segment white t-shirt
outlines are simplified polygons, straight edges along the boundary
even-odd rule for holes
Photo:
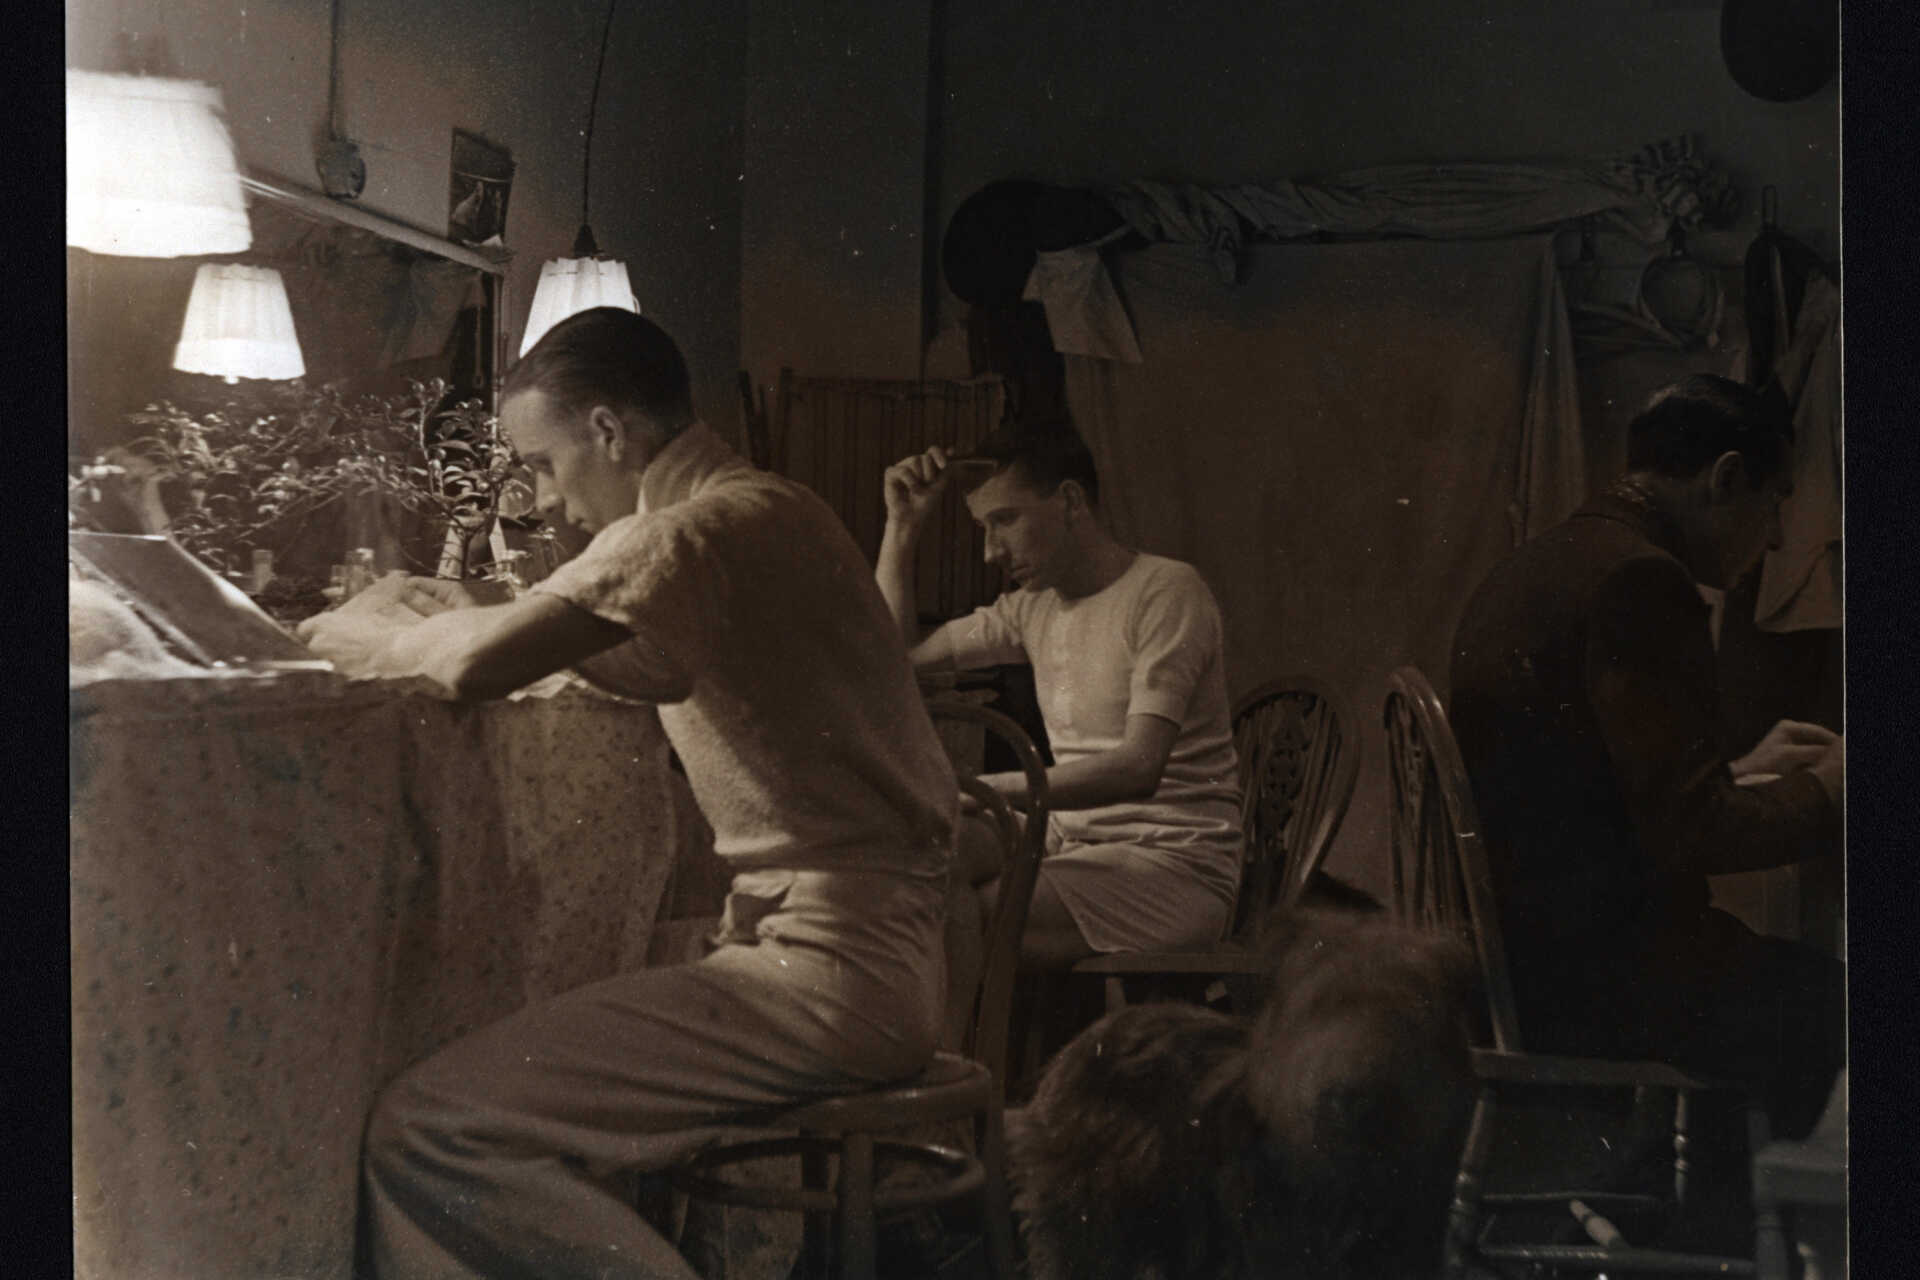
[[[970,668],[1024,661],[1033,666],[1037,695],[1056,762],[1062,764],[1114,749],[1123,742],[1128,715],[1149,714],[1174,722],[1179,728],[1158,788],[1151,798],[1052,815],[1063,845],[1126,844],[1170,855],[1230,900],[1238,882],[1242,844],[1238,773],[1224,669],[1222,617],[1210,589],[1191,564],[1141,552],[1117,580],[1092,596],[1068,600],[1052,589],[1013,591],[946,626],[959,667]]]

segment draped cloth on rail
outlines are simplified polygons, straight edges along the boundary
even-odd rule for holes
[[[1726,176],[1698,157],[1690,136],[1654,142],[1629,155],[1543,163],[1456,163],[1377,166],[1313,180],[1227,185],[1178,184],[1143,180],[1107,185],[1095,190],[1121,218],[1121,231],[1090,244],[1040,253],[1025,294],[1043,303],[1058,351],[1137,363],[1144,357],[1111,284],[1099,249],[1108,241],[1126,234],[1151,242],[1204,246],[1220,283],[1231,284],[1245,274],[1247,245],[1327,234],[1343,237],[1407,236],[1437,240],[1514,237],[1592,217],[1647,244],[1659,244],[1676,224],[1686,228],[1726,222],[1736,201]]]

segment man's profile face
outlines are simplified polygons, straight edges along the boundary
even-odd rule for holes
[[[1018,587],[1040,590],[1057,584],[1066,557],[1071,555],[1071,543],[1066,534],[1063,495],[1057,490],[1052,495],[1041,495],[1016,468],[1003,468],[966,495],[968,510],[985,535],[985,561],[1002,569]]]
[[[582,415],[565,415],[543,390],[536,388],[510,395],[501,406],[500,427],[535,478],[535,509],[552,524],[572,523],[593,532],[633,512],[633,496],[620,467]]]
[[[1728,566],[1726,584],[1731,586],[1756,567],[1767,552],[1781,546],[1781,505],[1791,491],[1791,481],[1786,468],[1782,466],[1780,474],[1761,484],[1747,488],[1732,500],[1728,518],[1729,534],[1727,550]]]
[[[1792,490],[1790,469],[1782,465],[1774,475],[1756,484],[1743,464],[1718,495],[1711,521],[1714,564],[1705,567],[1718,573],[1719,581],[1704,581],[1707,586],[1731,588],[1756,567],[1767,551],[1781,546],[1781,504]]]

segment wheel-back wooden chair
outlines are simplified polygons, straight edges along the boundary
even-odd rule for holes
[[[1215,979],[1208,996],[1264,972],[1258,949],[1260,929],[1275,910],[1296,901],[1327,854],[1345,816],[1355,786],[1359,761],[1357,729],[1345,699],[1327,683],[1310,675],[1294,675],[1264,683],[1237,701],[1232,720],[1239,770],[1245,843],[1240,885],[1227,938],[1201,949],[1106,954],[1078,962],[1072,972],[1103,977],[1108,1012],[1125,1005],[1127,980],[1177,975]]]
[[[1007,853],[964,1053],[939,1052],[919,1077],[890,1086],[808,1102],[763,1118],[752,1127],[793,1134],[712,1147],[674,1171],[673,1185],[690,1196],[726,1204],[805,1213],[802,1275],[875,1280],[877,1219],[884,1214],[970,1198],[980,1205],[988,1263],[996,1280],[1014,1280],[1013,1234],[1005,1164],[1004,1109],[1009,1009],[1019,949],[1045,838],[1047,789],[1044,765],[1027,734],[1003,714],[961,700],[929,700],[933,717],[979,725],[1011,746],[1027,777],[1030,799],[1023,825],[1001,796],[965,770],[957,770],[957,782],[991,817]],[[743,1162],[798,1154],[801,1159],[801,1187],[752,1185],[726,1180],[721,1171]],[[972,1152],[899,1135],[959,1120],[972,1121],[975,1140]],[[891,1158],[933,1171],[937,1180],[879,1188],[877,1164]]]
[[[1391,796],[1392,907],[1402,923],[1455,933],[1473,943],[1486,996],[1488,1044],[1471,1051],[1478,1095],[1458,1171],[1447,1239],[1446,1274],[1457,1275],[1468,1265],[1516,1264],[1551,1273],[1752,1275],[1751,1259],[1634,1248],[1623,1240],[1606,1213],[1646,1207],[1666,1198],[1571,1188],[1486,1195],[1483,1186],[1500,1099],[1532,1088],[1668,1089],[1674,1093],[1672,1206],[1685,1202],[1689,1169],[1687,1120],[1690,1095],[1707,1090],[1735,1090],[1747,1094],[1748,1140],[1755,1151],[1767,1141],[1767,1116],[1745,1085],[1700,1079],[1658,1061],[1597,1059],[1535,1054],[1524,1051],[1487,858],[1468,775],[1440,701],[1421,671],[1408,665],[1390,676],[1384,708]],[[1595,1243],[1490,1243],[1485,1239],[1498,1211],[1565,1204]]]

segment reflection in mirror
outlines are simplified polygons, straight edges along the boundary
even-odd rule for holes
[[[137,259],[68,252],[70,517],[74,525],[112,532],[169,532],[212,567],[254,591],[277,616],[298,618],[323,607],[331,570],[367,547],[376,570],[461,574],[487,558],[494,499],[513,469],[510,451],[496,436],[492,412],[499,373],[505,254],[481,254],[283,183],[251,180],[253,248],[234,261],[274,268],[285,281],[307,375],[300,380],[224,380],[171,367],[196,270],[208,259]]]

